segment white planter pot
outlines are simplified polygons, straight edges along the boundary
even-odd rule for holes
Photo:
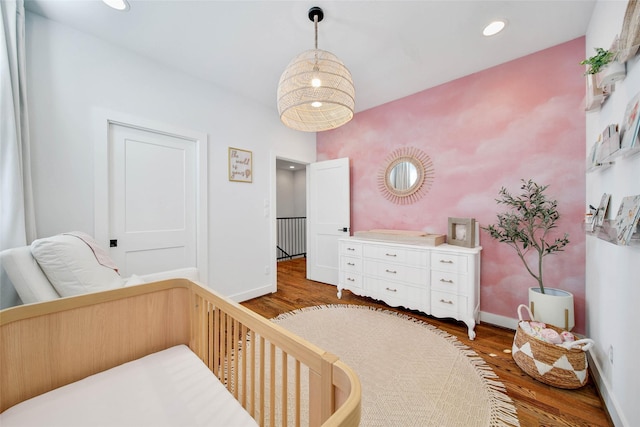
[[[612,84],[616,82],[624,79],[626,75],[626,69],[625,64],[617,61],[613,61],[606,65],[598,75],[598,87],[603,88]]]
[[[574,310],[574,299],[572,293],[562,290],[545,287],[545,294],[541,294],[539,287],[529,288],[529,306],[535,319],[542,322],[553,325],[568,331],[572,330],[575,325]]]

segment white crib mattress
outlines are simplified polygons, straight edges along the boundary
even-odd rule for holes
[[[217,426],[232,427],[257,426],[255,420],[250,416],[197,356],[187,346],[179,345],[99,373],[20,403],[0,414],[0,423],[3,427],[16,426],[62,426],[66,427],[81,426]]]

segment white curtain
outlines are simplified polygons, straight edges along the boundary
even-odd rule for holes
[[[0,42],[0,250],[29,244],[36,236],[31,178],[26,83],[25,20],[24,0],[0,0],[1,23]],[[9,307],[20,303],[19,297],[8,280],[4,271],[0,271],[0,308]]]

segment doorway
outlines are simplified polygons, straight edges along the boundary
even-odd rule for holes
[[[280,263],[297,259],[306,258],[307,237],[306,216],[307,202],[306,185],[307,177],[306,164],[296,160],[275,157],[275,207],[274,211],[275,219],[275,234],[274,291],[277,290],[277,273]]]
[[[276,164],[276,241],[277,261],[284,261],[296,258],[306,257],[306,165],[298,162],[277,158]]]

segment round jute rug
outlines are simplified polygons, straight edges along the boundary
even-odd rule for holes
[[[330,305],[311,307],[283,314],[271,320],[325,350],[335,354],[357,372],[362,385],[362,426],[425,427],[519,426],[515,408],[498,377],[481,357],[454,337],[422,321],[396,312],[357,305]]]

